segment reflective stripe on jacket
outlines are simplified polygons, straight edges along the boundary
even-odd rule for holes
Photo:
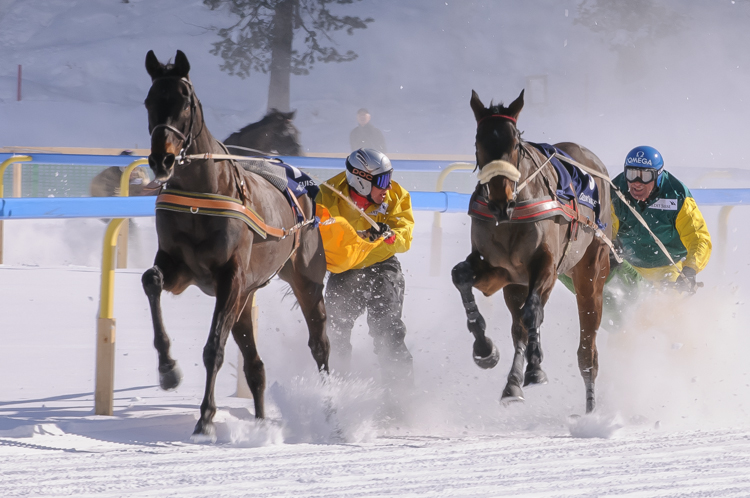
[[[411,246],[414,223],[410,194],[396,182],[392,180],[392,188],[387,192],[385,201],[380,206],[372,204],[364,210],[374,221],[388,224],[395,236],[393,243],[382,243],[370,244],[366,257],[350,268],[357,269],[367,267],[385,260],[398,253],[406,252]],[[331,217],[341,217],[348,221],[356,231],[368,230],[370,226],[358,211],[325,186],[321,185],[321,189],[315,201],[324,206],[329,210]],[[349,196],[349,187],[346,181],[346,172],[342,172],[326,182],[339,190],[345,195]],[[333,241],[329,240],[327,248],[325,238],[324,245],[327,254],[332,248]]]
[[[631,205],[644,219],[649,227],[667,249],[675,262],[685,258],[683,265],[693,268],[698,272],[704,269],[709,260],[712,246],[710,236],[704,219],[687,187],[675,177],[664,171],[662,181],[656,194],[645,203],[638,202],[630,196],[624,174],[619,175],[612,181],[622,192]],[[649,233],[641,224],[626,205],[613,192],[612,196],[613,232],[623,245],[625,259],[635,267],[646,268],[669,267],[670,262]]]

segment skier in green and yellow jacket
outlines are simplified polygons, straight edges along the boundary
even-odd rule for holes
[[[622,249],[622,257],[645,280],[654,283],[677,283],[678,288],[694,293],[696,286],[696,274],[704,269],[709,261],[712,245],[705,221],[688,188],[679,180],[665,170],[662,156],[655,148],[647,146],[640,146],[631,150],[626,157],[623,173],[614,178],[613,183],[624,195],[625,200],[646,222],[648,229],[639,221],[629,207],[613,192],[612,197],[613,233]],[[669,253],[674,265],[655,241],[654,236],[658,238]]]

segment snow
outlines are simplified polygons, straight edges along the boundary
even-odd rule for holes
[[[152,219],[137,219],[130,229],[129,268],[117,271],[115,291],[116,344],[114,417],[93,415],[94,344],[104,224],[97,220],[15,221],[5,223],[5,264],[0,267],[0,496],[316,496],[498,496],[573,497],[750,496],[750,369],[746,280],[750,273],[741,248],[749,246],[741,207],[732,214],[725,238],[718,238],[719,207],[702,209],[715,243],[713,260],[699,278],[706,285],[694,296],[645,296],[622,332],[599,332],[600,371],[597,383],[597,411],[584,415],[584,388],[577,365],[578,327],[574,296],[557,285],[546,308],[541,338],[549,384],[524,390],[524,403],[498,403],[512,357],[509,316],[501,296],[476,298],[501,357],[495,370],[479,370],[473,363],[463,307],[449,277],[450,268],[468,254],[469,219],[463,214],[442,215],[440,276],[430,275],[433,213],[417,213],[414,247],[400,258],[407,279],[404,319],[415,364],[415,390],[392,393],[383,387],[364,319],[353,330],[353,373],[322,379],[316,374],[302,317],[278,280],[258,293],[260,354],[267,368],[267,420],[254,420],[252,400],[237,397],[237,348],[231,340],[217,382],[216,444],[195,444],[191,439],[206,381],[201,359],[214,301],[192,287],[180,296],[163,296],[164,320],[185,379],[175,391],[160,391],[150,316],[139,278],[157,249]],[[377,19],[366,31],[337,40],[361,54],[353,64],[319,65],[307,76],[292,79],[292,105],[308,152],[344,152],[356,109],[367,106],[395,152],[473,154],[473,123],[467,100],[473,87],[484,100],[512,100],[532,74],[548,74],[551,104],[545,108],[527,105],[520,123],[530,140],[581,140],[610,164],[620,164],[623,153],[641,142],[660,147],[672,171],[683,166],[740,167],[744,159],[747,63],[744,38],[747,10],[743,3],[689,1],[690,25],[684,34],[653,48],[665,67],[663,75],[619,82],[614,58],[599,40],[572,24],[577,2],[542,1],[511,8],[507,2],[439,2],[374,0],[341,8]],[[0,133],[5,145],[139,148],[149,143],[142,101],[150,84],[142,63],[149,48],[163,61],[183,49],[191,60],[193,80],[212,132],[220,138],[263,115],[268,83],[263,74],[243,80],[218,72],[219,58],[208,54],[217,27],[228,23],[225,11],[208,11],[200,1],[0,0]],[[24,66],[24,100],[15,102],[16,64]],[[725,176],[709,186],[744,186]],[[702,171],[681,179],[706,181]]]
[[[259,349],[267,369],[267,420],[255,421],[251,399],[235,397],[237,348],[231,340],[217,382],[216,444],[194,444],[190,438],[199,411],[205,377],[201,356],[214,301],[191,287],[183,295],[163,297],[164,318],[184,379],[176,391],[160,391],[147,302],[139,279],[156,247],[152,219],[138,219],[131,233],[129,268],[117,271],[115,297],[117,327],[114,417],[93,416],[94,337],[100,278],[97,260],[105,225],[97,220],[17,221],[6,223],[6,265],[0,267],[0,304],[4,330],[0,363],[0,486],[3,496],[523,496],[546,497],[613,496],[746,496],[750,493],[750,381],[744,355],[750,345],[743,279],[747,272],[735,253],[726,254],[729,273],[716,264],[698,276],[706,285],[695,297],[649,296],[623,334],[599,331],[600,371],[597,386],[598,410],[585,416],[583,384],[576,364],[577,322],[574,297],[557,285],[545,310],[542,340],[549,385],[524,389],[525,402],[505,406],[498,402],[511,361],[509,315],[500,297],[477,299],[500,353],[500,364],[491,371],[479,370],[471,359],[471,343],[459,297],[448,277],[450,267],[466,255],[468,227],[464,214],[443,215],[441,276],[429,276],[432,213],[417,213],[414,247],[400,258],[408,281],[404,317],[408,329],[407,344],[414,355],[416,390],[394,398],[383,387],[364,320],[358,321],[353,336],[355,370],[348,377],[335,374],[325,382],[316,375],[302,318],[278,280],[257,294],[260,314]],[[704,210],[711,232],[716,233],[717,207]],[[731,226],[729,244],[741,243],[743,235]]]

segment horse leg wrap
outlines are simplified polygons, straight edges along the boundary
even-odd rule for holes
[[[524,387],[533,384],[548,384],[548,379],[541,366],[543,355],[539,338],[539,333],[538,329],[531,329],[528,333],[529,339],[525,354],[527,365],[524,377]]]

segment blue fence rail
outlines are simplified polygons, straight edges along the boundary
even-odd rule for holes
[[[0,198],[0,220],[54,218],[125,218],[154,216],[156,197],[151,197],[103,198]],[[411,193],[413,209],[417,211],[428,211],[446,213],[467,213],[470,195],[451,192],[427,192],[417,191]],[[698,206],[729,206],[750,205],[750,189],[697,189],[692,191]]]

